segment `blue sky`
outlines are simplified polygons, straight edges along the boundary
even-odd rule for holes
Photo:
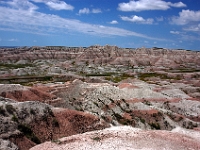
[[[116,45],[120,47],[130,47],[134,48],[143,47],[160,47],[174,49],[181,49],[200,50],[200,0],[116,0],[0,0],[0,46],[45,46],[49,45],[60,46],[76,46],[105,45]]]

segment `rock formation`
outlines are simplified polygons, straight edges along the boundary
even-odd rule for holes
[[[200,53],[198,52],[183,50],[172,50],[160,48],[145,48],[131,49],[105,45],[107,46],[73,47],[42,47],[2,48],[0,50],[0,149],[15,149],[26,150],[30,148],[34,150],[41,149],[137,149],[162,149],[163,147],[167,149],[200,149],[199,141],[200,121]]]

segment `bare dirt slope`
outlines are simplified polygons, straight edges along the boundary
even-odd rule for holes
[[[123,149],[130,150],[159,150],[163,149],[168,150],[179,150],[177,149],[186,150],[190,149],[195,150],[199,150],[200,148],[199,137],[200,139],[200,133],[198,132],[183,129],[179,129],[172,131],[152,131],[142,130],[137,128],[133,128],[126,126],[122,126],[118,127],[113,127],[108,129],[104,129],[104,130],[85,133],[72,136],[60,139],[54,142],[46,142],[40,145],[34,147],[29,150],[64,150],[62,149],[69,150],[71,149],[76,150],[105,150],[125,150]]]

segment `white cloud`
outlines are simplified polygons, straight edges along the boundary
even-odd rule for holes
[[[192,25],[188,27],[183,28],[183,30],[188,31],[194,31],[195,32],[200,31],[200,22],[199,24],[193,25]]]
[[[121,19],[125,21],[128,21],[136,23],[145,24],[152,24],[154,21],[154,19],[150,18],[146,19],[146,20],[142,17],[134,15],[135,16],[129,17],[125,16],[121,16]]]
[[[26,10],[33,11],[37,9],[38,9],[38,7],[27,0],[14,0],[10,1],[11,0],[5,2],[4,0],[2,3],[6,4],[12,7],[13,8],[17,9],[21,9]]]
[[[200,20],[200,11],[185,10],[181,10],[183,11],[179,12],[179,16],[173,17],[172,19],[172,23],[175,24],[180,25],[184,25],[194,22],[199,22]]]
[[[181,36],[181,40],[189,42],[188,41],[194,42],[192,41],[200,41],[200,38],[199,37],[187,34],[182,34]]]
[[[90,12],[89,8],[84,8],[79,10],[79,14],[89,14]]]
[[[112,24],[118,24],[118,21],[114,20],[113,20],[109,23]]]
[[[127,3],[119,3],[118,6],[118,10],[123,11],[135,11],[140,12],[138,11],[153,10],[166,10],[170,8],[171,7],[186,7],[186,5],[185,4],[181,2],[177,3],[166,2],[162,0],[142,0],[134,1],[136,0],[131,0]]]
[[[60,1],[54,2],[50,1],[50,2],[45,3],[46,5],[53,9],[58,10],[73,10],[74,8],[74,7],[70,5],[65,3],[66,2]]]
[[[79,10],[79,14],[84,14],[95,13],[95,14],[103,12],[100,10],[102,9],[94,9],[90,10],[89,8],[84,8]]]
[[[178,31],[170,31],[171,34],[180,34],[180,32]]]
[[[0,26],[0,30],[12,31],[19,32],[48,35],[53,35],[62,33],[63,34],[78,33],[88,34],[96,36],[134,36],[148,39],[165,41],[165,39],[161,39],[153,37],[150,37],[144,34],[139,33],[124,29],[121,28],[105,26],[86,23],[79,21],[79,20],[63,18],[59,16],[55,15],[42,13],[40,12],[34,11],[28,14],[26,10],[21,10],[5,7],[1,7],[0,5],[0,22],[1,22]]]
[[[160,22],[163,21],[164,21],[164,19],[162,15],[161,17],[157,17],[156,20]]]
[[[101,9],[92,9],[92,13],[101,13],[102,12]]]
[[[181,2],[179,2],[177,3],[170,3],[170,6],[179,8],[183,7],[187,7],[185,6],[187,5]]]
[[[29,0],[37,3],[42,3],[46,4],[49,8],[56,10],[72,10],[75,8],[71,5],[66,3],[66,2],[58,0]]]

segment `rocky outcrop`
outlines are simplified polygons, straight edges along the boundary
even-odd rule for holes
[[[3,147],[11,148],[17,145],[20,150],[27,150],[35,145],[48,140],[54,140],[64,136],[68,136],[89,131],[97,130],[98,129],[102,129],[109,126],[109,125],[94,115],[76,111],[75,110],[71,110],[55,108],[43,103],[30,101],[24,102],[10,102],[6,101],[0,101],[0,138],[4,146]]]

